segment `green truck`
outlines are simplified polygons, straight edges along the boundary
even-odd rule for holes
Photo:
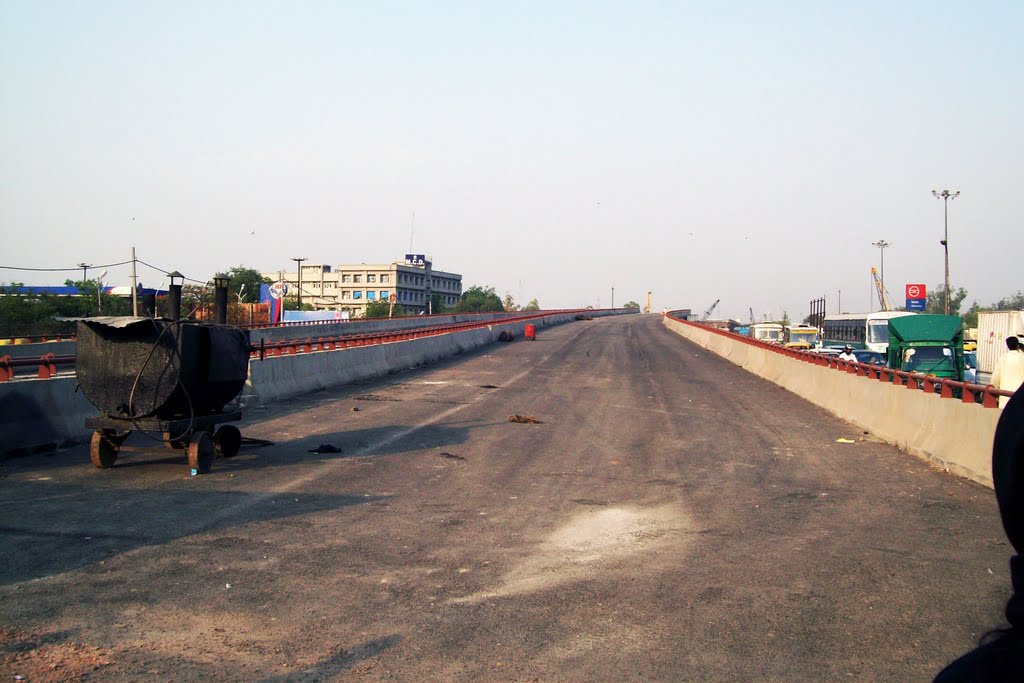
[[[890,368],[959,381],[964,380],[963,324],[959,316],[920,314],[889,319],[888,324],[889,343],[887,354],[887,363]]]

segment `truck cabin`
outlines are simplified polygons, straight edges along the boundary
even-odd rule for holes
[[[962,320],[957,316],[933,315],[924,314],[890,319],[888,325],[889,332],[888,361],[889,367],[932,376],[963,381],[964,375],[964,361]]]

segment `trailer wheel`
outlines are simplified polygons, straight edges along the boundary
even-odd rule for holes
[[[214,448],[213,439],[206,431],[193,433],[187,449],[189,467],[201,475],[210,471],[214,457]]]
[[[238,453],[240,449],[242,437],[239,429],[232,425],[223,425],[216,430],[213,438],[216,451],[226,458],[232,457]]]
[[[171,440],[171,432],[163,432],[163,442],[166,447],[175,450],[181,450],[186,448],[189,442],[188,438],[184,437]]]
[[[91,438],[90,447],[90,459],[94,466],[101,469],[108,469],[113,467],[118,457],[119,448],[129,434],[119,434],[110,431],[96,430]]]

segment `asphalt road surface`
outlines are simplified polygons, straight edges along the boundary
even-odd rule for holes
[[[242,434],[275,442],[217,462],[209,475],[190,477],[182,456],[134,434],[115,469],[94,470],[84,447],[3,462],[0,488],[0,674],[30,680],[222,680],[255,681],[373,680],[644,681],[701,680],[926,680],[1002,621],[1009,553],[991,491],[943,473],[672,334],[656,316],[627,316],[542,329],[538,341],[497,344],[460,359],[247,412]],[[321,443],[336,446],[341,453],[312,453]],[[515,414],[538,422],[510,423]]]

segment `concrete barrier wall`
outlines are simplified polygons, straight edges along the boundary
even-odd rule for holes
[[[263,404],[358,381],[382,376],[454,356],[496,341],[502,331],[510,331],[521,341],[525,322],[504,323],[495,320],[491,326],[392,343],[330,351],[274,357],[250,363],[250,378],[244,397],[248,400],[254,399]],[[529,321],[539,329],[574,320],[574,314],[555,314]]]
[[[250,378],[243,392],[243,401],[252,400],[267,403],[353,382],[382,376],[446,358],[494,342],[503,330],[511,331],[521,341],[525,322],[505,323],[498,321],[492,326],[394,343],[268,358],[250,363]],[[0,383],[0,456],[24,454],[87,441],[92,433],[84,427],[85,418],[98,415],[97,411],[80,391],[76,391],[77,380],[74,376],[46,380],[22,379]],[[551,315],[529,321],[539,329],[573,320],[573,313]],[[628,311],[589,311],[595,317],[631,313]],[[424,319],[408,318],[421,326]]]
[[[948,399],[884,382],[797,360],[711,331],[696,325],[678,322],[665,316],[664,323],[671,330],[749,371],[774,383],[816,404],[883,440],[949,471],[992,488],[991,450],[996,427],[1001,411]]]
[[[40,451],[89,440],[92,433],[84,427],[84,419],[98,415],[98,411],[80,391],[76,391],[77,381],[76,377],[61,377],[46,380],[34,379],[18,380],[0,383],[0,455],[16,455]]]
[[[73,355],[75,352],[75,341],[55,341],[53,342],[46,342],[26,344],[22,344],[0,345],[0,357],[9,355],[13,358],[37,358],[43,355],[52,353],[57,356],[66,355]]]

